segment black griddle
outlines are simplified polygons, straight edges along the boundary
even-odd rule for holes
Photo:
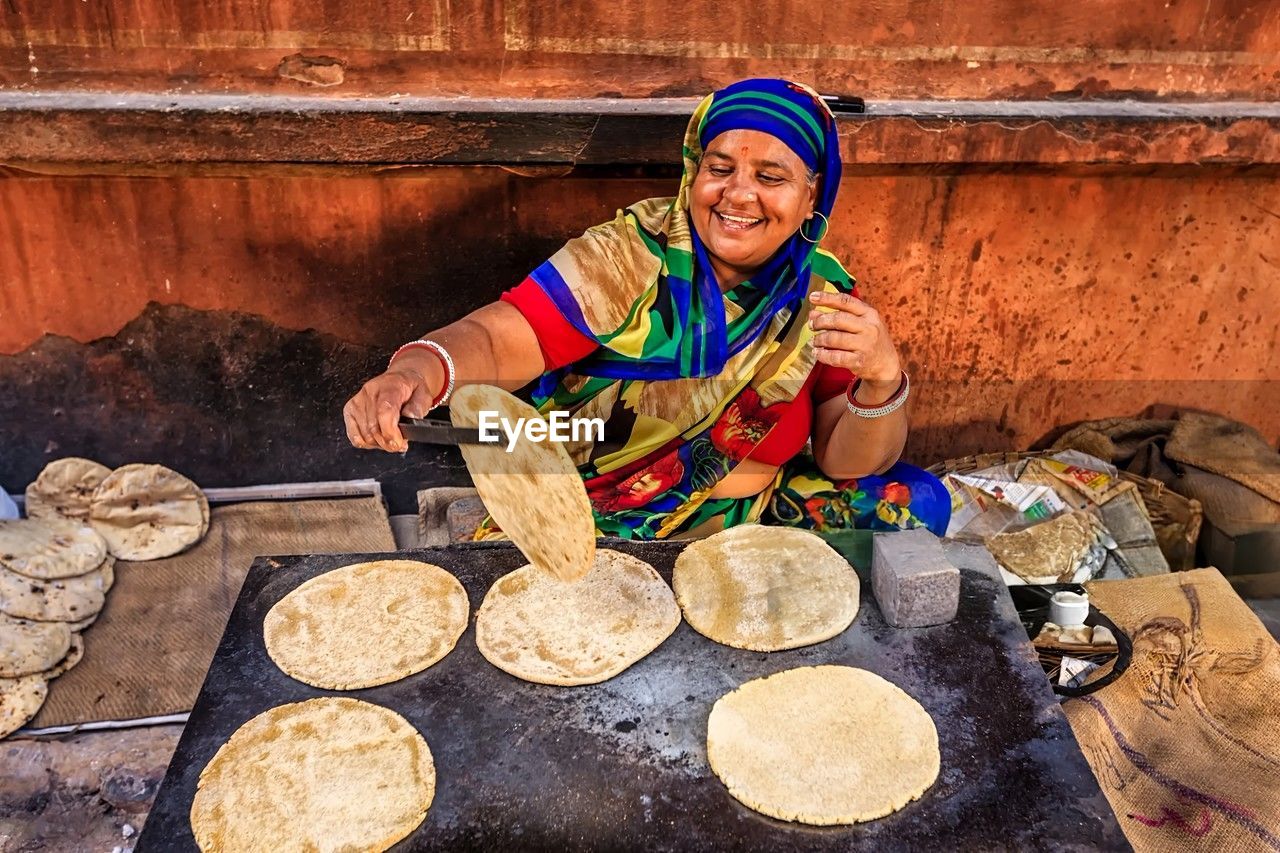
[[[492,581],[526,563],[518,551],[504,542],[466,544],[396,553],[259,558],[253,563],[141,836],[138,851],[196,850],[188,815],[200,771],[239,726],[270,707],[326,695],[346,695],[394,709],[422,732],[434,756],[438,787],[425,821],[394,850],[742,850],[1129,849],[1044,677],[1003,583],[984,571],[962,570],[961,604],[955,622],[933,628],[898,630],[883,622],[864,572],[861,609],[853,625],[836,639],[802,649],[766,654],[728,648],[706,639],[683,623],[656,651],[617,677],[597,685],[565,688],[525,683],[491,666],[475,648],[474,620],[449,656],[422,673],[376,688],[341,692],[314,689],[282,674],[265,652],[261,627],[268,609],[301,583],[334,568],[370,559],[413,558],[437,564],[457,575],[469,594],[473,617]],[[847,664],[876,672],[915,697],[938,723],[941,775],[922,798],[887,818],[849,827],[820,828],[782,822],[755,813],[734,800],[706,765],[706,721],[714,700],[748,680],[786,669],[823,663]],[[600,542],[650,562],[667,580],[682,543]]]

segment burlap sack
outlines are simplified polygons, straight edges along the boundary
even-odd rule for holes
[[[1244,851],[1280,849],[1280,647],[1216,569],[1201,570],[1118,581],[1097,581],[1086,584],[1092,601],[1134,640],[1131,667],[1114,683],[1089,696],[1065,700],[1063,706],[1075,734],[1130,843],[1138,851]]]

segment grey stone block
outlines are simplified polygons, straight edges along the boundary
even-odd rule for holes
[[[874,595],[887,622],[896,627],[920,627],[944,623],[952,620],[958,610],[960,582],[959,570],[946,559],[939,539],[926,529],[875,534],[873,541],[872,584]]]

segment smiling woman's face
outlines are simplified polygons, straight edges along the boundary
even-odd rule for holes
[[[810,182],[804,162],[780,139],[760,131],[740,129],[726,132],[712,140],[706,147],[690,191],[690,219],[707,250],[721,287],[730,287],[750,278],[813,213],[817,191],[817,181]]]

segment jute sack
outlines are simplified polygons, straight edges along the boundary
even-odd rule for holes
[[[1133,639],[1132,665],[1117,681],[1094,694],[1066,700],[1063,706],[1075,734],[1128,839],[1136,851],[1243,851],[1280,849],[1280,647],[1216,569],[1085,584],[1092,602]]]

